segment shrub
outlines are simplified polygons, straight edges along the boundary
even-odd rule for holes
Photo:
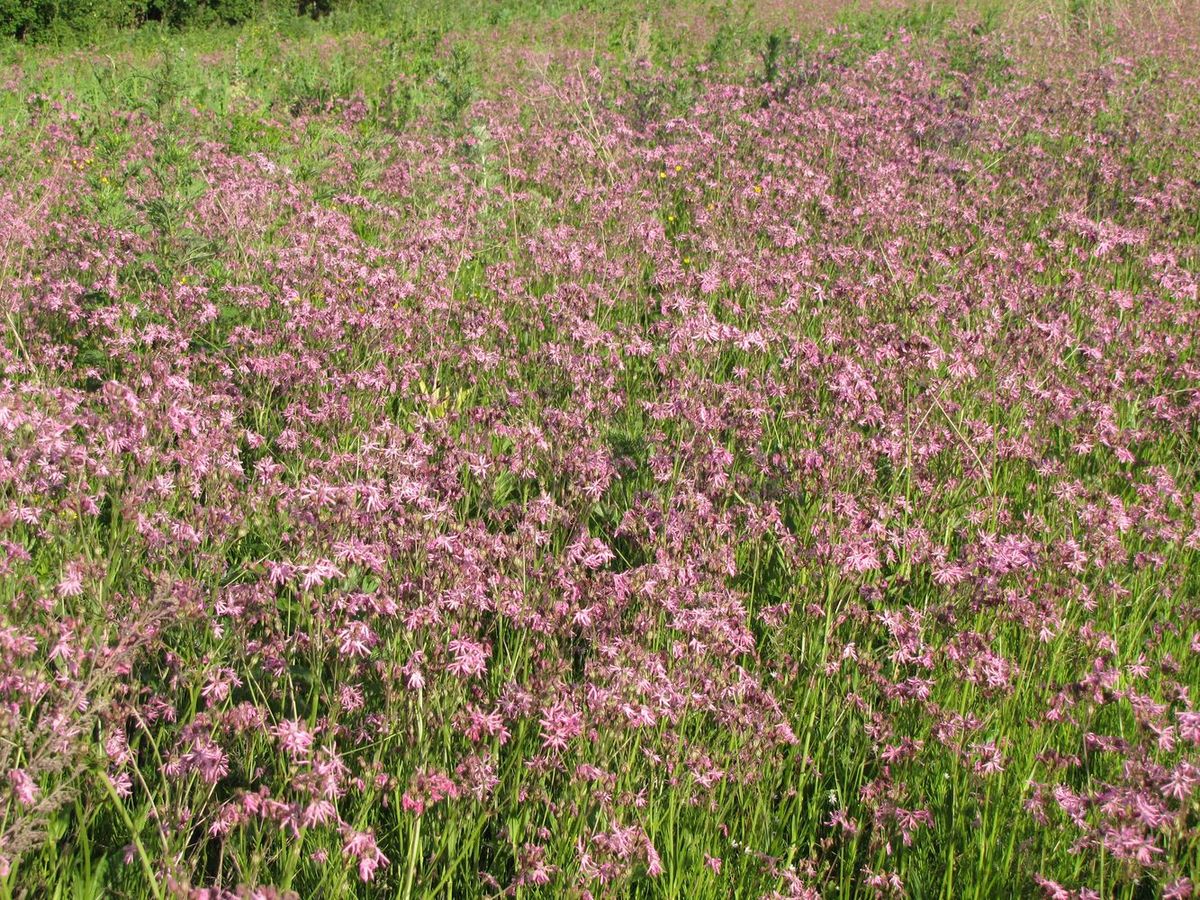
[[[135,27],[147,21],[159,21],[171,27],[234,25],[262,15],[283,14],[320,16],[330,11],[336,0],[0,0],[0,36],[38,43],[59,43],[91,39],[114,29]]]
[[[136,25],[145,18],[147,0],[0,0],[0,35],[44,42],[52,42],[71,33],[97,34],[110,29]]]

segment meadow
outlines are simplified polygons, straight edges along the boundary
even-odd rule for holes
[[[1200,5],[1180,2],[663,2],[362,0],[318,20],[268,13],[236,27],[120,30],[74,47],[0,46],[0,898],[207,900],[310,898],[1004,898],[1185,900],[1200,890]]]

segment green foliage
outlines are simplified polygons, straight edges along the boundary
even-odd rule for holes
[[[704,61],[706,65],[724,68],[737,60],[749,40],[752,27],[751,7],[747,4],[734,4],[732,0],[726,0],[724,4],[711,6],[707,16],[715,28],[705,48]]]
[[[7,37],[19,37],[25,35],[38,20],[38,12],[37,5],[29,0],[0,0],[0,33]]]
[[[57,44],[77,34],[98,34],[118,28],[129,27],[144,20],[147,10],[147,0],[0,0],[0,35]]]
[[[478,76],[472,64],[472,54],[469,47],[458,42],[452,46],[446,59],[436,72],[435,79],[443,99],[443,113],[447,119],[457,120],[471,103],[478,89]]]
[[[321,16],[332,11],[334,0],[0,0],[0,36],[35,43],[69,45],[96,40],[116,30],[131,28],[151,22],[159,22],[173,28],[236,24],[262,17],[289,15]]]

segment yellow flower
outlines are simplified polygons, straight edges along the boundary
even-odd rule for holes
[[[678,172],[677,173],[682,171],[682,166],[677,164],[675,167],[675,172]]]

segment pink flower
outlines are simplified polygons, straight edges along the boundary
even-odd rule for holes
[[[82,566],[78,563],[72,563],[66,569],[56,588],[56,593],[63,599],[80,596],[83,592],[83,577]]]
[[[351,621],[337,632],[340,655],[348,658],[368,656],[377,639],[375,635],[366,623],[359,621]]]
[[[31,806],[37,801],[40,791],[38,786],[24,769],[10,769],[7,777],[17,801],[24,806]]]
[[[352,829],[346,829],[343,850],[344,855],[358,861],[358,873],[361,881],[368,882],[372,880],[377,869],[389,865],[389,859],[378,849],[373,831],[362,832]]]
[[[302,758],[307,756],[313,744],[314,736],[308,729],[306,724],[296,720],[282,720],[273,730],[275,737],[279,740],[281,748],[294,758]]]
[[[457,639],[449,642],[448,649],[455,655],[451,663],[447,665],[446,671],[457,676],[464,678],[482,674],[486,668],[486,660],[491,652],[485,646],[468,639]]]
[[[561,702],[556,704],[544,713],[540,720],[543,747],[549,750],[564,750],[570,741],[582,733],[583,717],[565,704]]]

